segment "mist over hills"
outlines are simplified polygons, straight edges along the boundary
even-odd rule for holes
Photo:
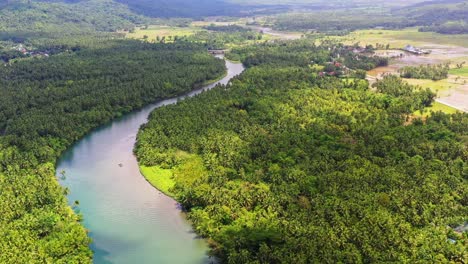
[[[98,5],[103,2],[119,4],[123,4],[127,6],[129,10],[138,14],[151,17],[193,17],[216,16],[240,16],[250,14],[257,14],[274,13],[280,11],[292,10],[299,7],[315,10],[334,8],[352,8],[377,4],[388,5],[388,1],[374,1],[364,0],[348,1],[336,0],[332,1],[316,0],[258,0],[254,1],[236,0],[200,0],[196,1],[188,0],[88,0],[0,0],[0,8],[11,6],[24,8],[39,3],[45,4],[50,3],[69,5],[86,6],[92,4]],[[392,1],[392,6],[408,5],[421,2],[421,0],[401,1]]]

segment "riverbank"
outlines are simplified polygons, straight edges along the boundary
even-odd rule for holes
[[[70,189],[69,201],[79,201],[79,205],[74,208],[84,217],[84,226],[90,231],[89,235],[93,240],[91,248],[94,252],[94,263],[191,263],[200,264],[210,262],[206,253],[209,249],[206,241],[200,238],[192,231],[192,227],[169,191],[171,187],[169,179],[171,175],[168,171],[151,169],[146,171],[140,168],[133,151],[136,143],[136,136],[141,126],[146,123],[149,115],[156,108],[174,104],[185,98],[194,96],[219,84],[226,84],[235,76],[243,71],[243,65],[225,62],[226,70],[215,80],[207,81],[209,84],[176,97],[159,101],[124,115],[93,131],[66,151],[58,162],[57,171],[67,171],[67,178],[60,181],[64,187]],[[162,172],[163,177],[151,177],[151,175],[160,176]]]
[[[226,68],[223,74],[222,74],[218,77],[214,79],[204,81],[203,83],[196,85],[195,84],[195,89],[198,89],[203,87],[204,86],[210,85],[214,83],[218,82],[223,79],[228,75],[228,72]]]
[[[154,187],[166,195],[172,198],[175,198],[175,196],[170,190],[175,186],[175,182],[173,179],[173,174],[172,170],[168,169],[164,169],[158,166],[150,167],[139,165],[140,172],[149,183]]]

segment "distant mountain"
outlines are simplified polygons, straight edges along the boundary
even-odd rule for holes
[[[238,15],[239,13],[244,7],[237,4],[230,3],[222,0],[199,0],[195,1],[191,0],[115,0],[121,3],[128,5],[130,9],[140,14],[153,17],[192,17],[211,16]]]
[[[420,26],[426,26],[421,30],[426,31],[433,31],[446,34],[453,34],[468,33],[468,0],[439,0],[435,1],[428,1],[409,6],[405,8],[394,9],[391,13],[395,16],[400,16],[405,18],[412,22],[413,25]]]
[[[99,31],[106,32],[115,31],[119,29],[132,28],[136,24],[148,23],[149,19],[131,11],[127,5],[108,0],[58,1],[54,1],[0,0],[0,40],[13,40],[18,41],[32,37],[36,37],[50,38],[55,36],[60,37],[82,33],[86,33]]]

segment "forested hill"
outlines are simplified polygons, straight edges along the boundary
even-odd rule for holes
[[[128,7],[138,13],[153,17],[192,17],[215,16],[238,16],[243,8],[242,6],[234,4],[221,0],[199,0],[195,1],[191,0],[115,0],[130,6]]]
[[[408,114],[431,103],[434,96],[430,91],[408,85],[395,76],[379,81],[372,92],[365,80],[340,78],[319,75],[320,66],[308,67],[307,62],[313,61],[327,69],[332,50],[302,43],[291,44],[282,43],[235,50],[235,57],[240,59],[250,68],[226,87],[219,87],[176,105],[156,109],[139,134],[136,153],[141,165],[167,170],[175,187],[169,190],[185,207],[197,233],[209,238],[214,253],[228,263],[462,263],[467,259],[467,237],[452,230],[468,220],[468,114],[447,115],[436,112],[424,122],[420,119],[408,122]],[[353,56],[340,62],[360,69],[359,60]]]
[[[186,0],[81,0],[74,0],[70,1],[64,0],[0,0],[0,8],[5,8],[19,12],[26,12],[29,8],[29,13],[20,13],[26,15],[33,15],[33,20],[26,20],[29,24],[54,22],[54,19],[63,19],[63,22],[74,22],[82,26],[94,25],[94,23],[101,23],[94,26],[101,30],[114,29],[116,25],[124,21],[133,22],[141,20],[140,16],[164,18],[175,17],[179,17],[200,18],[206,16],[236,16],[248,13],[255,7],[253,5],[245,6],[227,2],[222,0],[202,0],[198,1]],[[35,15],[39,15],[40,21],[35,21]],[[57,13],[59,7],[61,12]],[[39,12],[36,14],[32,11]]]
[[[114,31],[119,29],[130,28],[136,24],[148,22],[148,18],[136,14],[129,9],[126,5],[117,3],[111,0],[97,0],[81,1],[74,3],[53,2],[31,1],[19,0],[21,1],[12,1],[0,9],[0,33],[8,33],[16,37],[27,34],[44,35],[51,36],[55,34],[60,34],[60,36],[77,34],[81,32],[104,31]]]
[[[392,14],[410,18],[415,25],[422,26],[421,31],[432,31],[444,34],[461,34],[468,33],[468,0],[453,0],[451,1],[431,1],[418,4],[402,9],[395,10]]]
[[[311,10],[307,12],[303,10],[298,10],[294,13],[290,14],[281,14],[274,19],[274,24],[278,29],[295,30],[314,30],[330,32],[337,31],[342,33],[358,29],[372,28],[376,27],[393,28],[399,28],[419,26],[425,31],[434,31],[445,34],[456,34],[468,32],[468,0],[453,0],[451,1],[429,1],[416,4],[402,7],[401,6],[389,8],[388,7],[372,8],[368,5],[363,8],[353,8],[345,9],[342,7],[337,7],[333,9],[321,10]]]

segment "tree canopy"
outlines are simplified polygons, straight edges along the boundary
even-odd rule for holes
[[[68,191],[59,186],[55,176],[55,163],[60,153],[92,129],[113,119],[157,100],[178,95],[191,90],[207,80],[216,79],[224,73],[224,62],[207,54],[203,46],[187,43],[167,45],[121,40],[95,40],[96,45],[80,47],[45,58],[34,58],[24,59],[0,67],[0,152],[0,249],[0,263],[91,263],[92,254],[89,248],[90,239],[80,222],[82,217],[75,214],[67,204],[66,195]]]
[[[447,262],[460,263],[467,258],[467,236],[455,233],[452,228],[464,223],[468,214],[468,148],[468,115],[435,113],[425,120],[408,118],[415,110],[432,103],[434,96],[430,91],[409,85],[396,76],[388,76],[374,85],[376,89],[370,90],[367,81],[317,75],[318,69],[304,64],[311,61],[324,66],[334,53],[331,47],[302,48],[300,42],[295,44],[277,43],[267,47],[260,45],[236,52],[249,69],[226,86],[221,86],[194,98],[155,110],[139,134],[135,151],[141,165],[172,170],[175,187],[170,190],[186,209],[197,233],[208,238],[214,254],[227,263],[326,263]]]

